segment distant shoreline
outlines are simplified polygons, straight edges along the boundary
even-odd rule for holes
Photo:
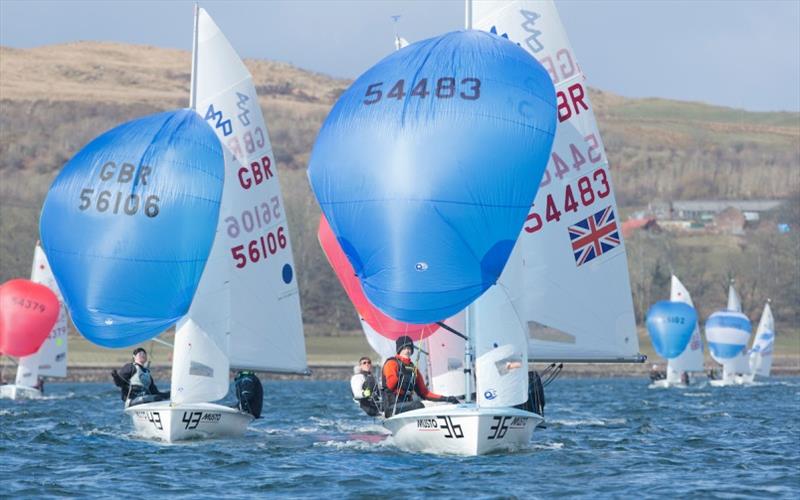
[[[573,364],[565,364],[561,376],[567,378],[647,378],[653,363],[635,364],[604,364],[577,363]],[[343,363],[312,364],[308,365],[312,373],[308,376],[267,373],[258,372],[259,377],[263,380],[348,380],[353,373],[352,365]],[[118,366],[100,365],[69,366],[67,377],[63,379],[49,379],[53,382],[63,381],[76,382],[107,382],[112,385],[110,371]],[[783,356],[775,359],[771,374],[775,376],[800,376],[800,357],[792,356]],[[163,385],[167,385],[170,378],[170,367],[165,365],[151,366],[155,379]],[[14,365],[3,363],[4,383],[13,383],[13,375],[16,369]],[[539,371],[545,365],[535,364]],[[662,368],[666,365],[662,362],[657,364]]]

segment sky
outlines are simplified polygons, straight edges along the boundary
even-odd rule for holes
[[[590,86],[627,97],[654,97],[707,103],[754,111],[800,111],[800,0],[648,0],[564,0],[556,3],[574,50]],[[200,1],[242,56],[289,62],[302,68],[339,77],[354,78],[393,50],[394,29],[411,42],[464,27],[464,8],[462,0],[417,1],[344,1],[330,0],[252,1]],[[100,1],[0,0],[0,45],[23,48],[83,40],[114,41],[190,50],[192,37],[192,1]],[[402,16],[395,24],[392,15]]]

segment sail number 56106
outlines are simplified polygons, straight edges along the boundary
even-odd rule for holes
[[[276,231],[270,231],[264,235],[247,243],[247,245],[242,244],[231,248],[231,253],[233,258],[236,262],[235,266],[240,269],[245,267],[249,263],[256,263],[262,260],[266,260],[269,255],[273,255],[277,253],[279,249],[284,249],[287,245],[287,238],[283,226],[279,226]]]

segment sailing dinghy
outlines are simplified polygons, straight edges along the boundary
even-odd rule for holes
[[[439,322],[456,315],[493,287],[508,260],[534,198],[550,152],[556,121],[555,93],[550,78],[538,62],[518,46],[490,33],[467,30],[412,44],[391,55],[366,72],[340,97],[318,136],[309,167],[309,179],[328,222],[371,303],[393,319],[412,324]],[[503,322],[495,325],[501,334],[488,334],[463,344],[465,404],[436,404],[393,416],[384,421],[398,446],[406,450],[473,455],[525,446],[542,416],[513,406],[527,400],[527,344],[520,328],[504,328],[516,319],[502,303],[498,309]],[[467,314],[466,335],[489,316]],[[473,387],[477,387],[481,404],[471,401]],[[476,386],[473,382],[473,363],[478,374]]]
[[[187,315],[178,322],[174,347],[170,401],[149,403],[127,408],[138,434],[170,442],[188,439],[241,436],[254,417],[250,413],[212,402],[226,397],[229,386],[229,370],[255,370],[279,373],[308,374],[298,289],[283,201],[269,137],[251,75],[224,35],[205,10],[201,8],[195,12],[195,40],[193,50],[192,107],[211,126],[222,144],[225,161],[224,186],[216,235],[203,275]]]
[[[748,354],[750,369],[749,381],[753,381],[756,376],[765,378],[769,376],[771,370],[775,339],[775,330],[774,319],[769,300],[765,305],[760,319],[752,346]]]
[[[445,384],[467,398],[463,405],[430,404],[427,408],[392,416],[383,424],[393,432],[396,445],[409,450],[464,454],[479,454],[526,447],[535,428],[543,421],[541,415],[518,408],[529,401],[526,370],[528,361],[605,362],[641,362],[645,358],[639,354],[624,245],[616,228],[615,203],[607,162],[582,77],[552,2],[476,2],[476,27],[518,43],[547,69],[558,96],[558,122],[554,144],[544,176],[529,175],[527,185],[540,188],[502,273],[491,288],[467,308],[456,331],[465,333],[466,341],[449,334],[444,327],[427,338],[429,370],[436,365],[450,383],[455,372],[465,371],[460,384]],[[437,385],[436,369],[430,372],[432,389],[441,394],[450,393]],[[453,363],[453,347],[465,354],[461,363]],[[364,261],[357,255],[346,252],[355,268]],[[424,240],[412,248],[439,244]],[[401,244],[397,231],[390,233],[395,244]],[[351,248],[348,237],[340,238],[343,247]],[[436,342],[449,336],[458,342]],[[435,352],[439,344],[446,348],[442,354]],[[467,18],[471,15],[471,2],[467,2]],[[459,314],[447,320],[456,324]],[[474,389],[478,400],[471,401]]]
[[[707,340],[712,358],[723,366],[723,372],[722,379],[708,381],[713,386],[742,385],[750,380],[750,368],[749,359],[745,352],[752,331],[752,327],[749,319],[742,311],[741,300],[732,283],[729,287],[728,300],[726,309],[712,313],[705,323],[705,331]]]
[[[647,326],[655,348],[659,355],[668,360],[667,371],[664,379],[652,381],[651,388],[685,387],[688,385],[689,372],[703,372],[703,354],[702,341],[700,337],[696,311],[689,293],[674,274],[671,281],[670,301],[665,304],[666,310],[663,308],[658,311],[651,310],[648,314]],[[676,306],[686,308],[684,311],[677,310]]]
[[[67,314],[62,297],[51,271],[45,255],[41,247],[37,241],[34,252],[31,276],[31,281],[47,287],[54,293],[58,300],[59,313],[55,323],[45,340],[36,352],[19,358],[15,383],[7,385],[0,386],[0,398],[17,399],[22,398],[30,399],[42,397],[42,393],[38,387],[40,377],[46,377],[62,378],[66,376],[67,364]]]
[[[42,276],[36,269],[35,259],[32,280],[14,279],[0,285],[0,355],[16,356],[20,359],[15,384],[0,385],[0,398],[17,399],[36,399],[43,395],[36,386],[39,378],[37,355],[49,336],[53,336],[53,331],[62,313],[60,302],[55,292],[45,284],[40,284],[37,279]],[[41,359],[50,359],[43,356]]]

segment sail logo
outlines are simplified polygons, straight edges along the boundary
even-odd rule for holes
[[[484,392],[484,397],[488,400],[492,400],[496,398],[497,397],[496,390],[492,389],[488,390]]]
[[[567,228],[571,242],[574,258],[578,267],[612,250],[622,244],[612,207],[609,206]]]

